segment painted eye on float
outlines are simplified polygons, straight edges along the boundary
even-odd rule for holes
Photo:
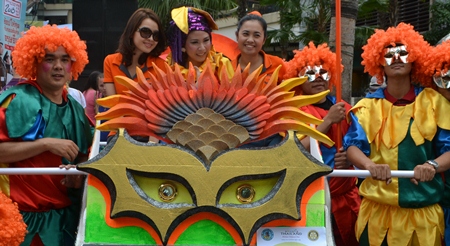
[[[156,207],[165,208],[169,207],[171,208],[190,207],[194,207],[196,203],[195,194],[192,188],[186,180],[182,177],[174,174],[164,173],[155,173],[145,172],[128,169],[126,174],[131,185],[139,196],[146,201]]]
[[[218,193],[216,202],[218,207],[239,207],[246,208],[256,206],[258,206],[271,200],[281,187],[285,176],[285,170],[279,172],[270,174],[252,175],[240,176],[227,181],[220,189]]]

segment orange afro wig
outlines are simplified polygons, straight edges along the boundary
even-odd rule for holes
[[[13,201],[0,191],[0,246],[20,245],[24,240],[26,232],[26,225],[23,221],[22,215],[20,213],[17,204],[12,202]]]
[[[450,69],[450,40],[448,40],[438,45],[433,49],[433,51],[425,64],[429,68],[429,73],[433,76],[435,72],[437,73],[441,72],[443,70],[445,71]]]
[[[332,52],[326,43],[320,45],[316,47],[313,42],[310,42],[308,46],[305,47],[301,50],[295,50],[293,59],[283,65],[286,66],[286,72],[283,79],[290,79],[288,78],[298,77],[298,73],[306,66],[322,65],[322,68],[328,71],[331,76],[329,82],[330,90],[333,85],[336,85],[337,76],[341,76],[336,72],[336,54]],[[341,72],[343,71],[343,67],[341,64]]]
[[[86,50],[87,47],[84,41],[81,40],[77,33],[66,28],[59,28],[55,25],[52,26],[49,25],[41,27],[33,27],[28,31],[17,41],[12,55],[15,71],[21,76],[25,78],[32,79],[36,78],[37,64],[42,61],[46,53],[46,48],[53,53],[60,46],[64,47],[66,51],[72,60],[72,65],[71,69],[73,78],[76,80],[88,62],[88,58]]]
[[[411,75],[413,81],[419,83],[424,86],[430,86],[431,82],[430,78],[426,73],[427,68],[424,65],[428,54],[431,53],[431,47],[428,42],[425,41],[422,35],[415,31],[413,26],[405,23],[401,23],[396,27],[389,27],[386,31],[379,29],[369,38],[367,43],[363,48],[362,58],[363,60],[361,64],[365,66],[365,72],[368,72],[371,76],[375,76],[379,81],[383,81],[384,70],[383,65],[385,62],[384,56],[386,47],[391,46],[395,47],[396,45],[401,44],[405,45],[408,52],[408,63],[414,63]]]

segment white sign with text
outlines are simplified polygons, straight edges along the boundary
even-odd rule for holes
[[[309,246],[326,246],[326,227],[263,227],[257,230],[257,246],[284,246],[288,245]]]

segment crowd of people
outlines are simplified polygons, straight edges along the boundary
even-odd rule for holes
[[[450,40],[434,48],[410,25],[401,22],[398,26],[376,31],[363,47],[362,60],[366,72],[373,76],[369,93],[354,106],[331,95],[300,109],[323,121],[315,128],[337,142],[340,137],[344,146],[330,146],[319,143],[323,162],[334,169],[367,169],[371,174],[357,187],[357,177],[329,178],[333,235],[336,245],[450,245],[450,170],[450,120],[444,116],[450,111]],[[336,70],[336,56],[325,43],[315,46],[312,42],[301,50],[296,50],[293,59],[287,62],[262,50],[267,37],[267,23],[258,12],[251,12],[237,22],[236,39],[240,53],[235,57],[227,57],[213,48],[212,33],[219,28],[209,13],[197,8],[182,6],[172,10],[169,30],[165,31],[159,17],[150,9],[140,8],[132,14],[120,38],[117,52],[104,58],[103,72],[95,71],[90,74],[86,87],[81,91],[70,92],[67,82],[77,78],[88,62],[86,46],[76,32],[54,26],[33,27],[18,41],[11,55],[15,73],[19,75],[18,83],[0,94],[0,162],[5,167],[70,167],[87,160],[95,123],[95,116],[99,111],[96,99],[125,93],[125,87],[116,81],[115,76],[124,76],[136,81],[156,75],[155,70],[179,69],[185,78],[192,75],[197,79],[209,61],[218,78],[220,73],[232,77],[237,69],[261,70],[260,76],[266,81],[276,75],[280,84],[285,78],[306,77],[306,82],[292,90],[295,94],[312,95],[333,90],[342,70]],[[74,245],[80,209],[83,175],[9,175],[1,180],[0,189],[17,204],[28,231],[21,245]],[[391,170],[414,170],[412,179],[391,177]],[[298,135],[307,150],[315,139]],[[159,141],[143,136],[132,136],[140,142]],[[160,56],[168,46],[171,52],[164,61]],[[189,74],[189,67],[195,68],[196,74]],[[271,140],[283,137],[276,135]]]

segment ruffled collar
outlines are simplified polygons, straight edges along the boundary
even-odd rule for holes
[[[413,103],[403,106],[395,106],[384,97],[383,89],[378,89],[375,93],[369,94],[367,98],[360,100],[351,110],[356,113],[359,122],[365,130],[369,143],[374,143],[378,151],[381,143],[390,148],[396,148],[404,138],[408,132],[408,127],[411,122],[410,133],[416,145],[421,145],[426,140],[431,141],[434,137],[437,131],[437,126],[443,129],[450,130],[450,122],[446,115],[450,110],[450,102],[433,89],[416,87],[414,89],[416,95],[416,99]]]

